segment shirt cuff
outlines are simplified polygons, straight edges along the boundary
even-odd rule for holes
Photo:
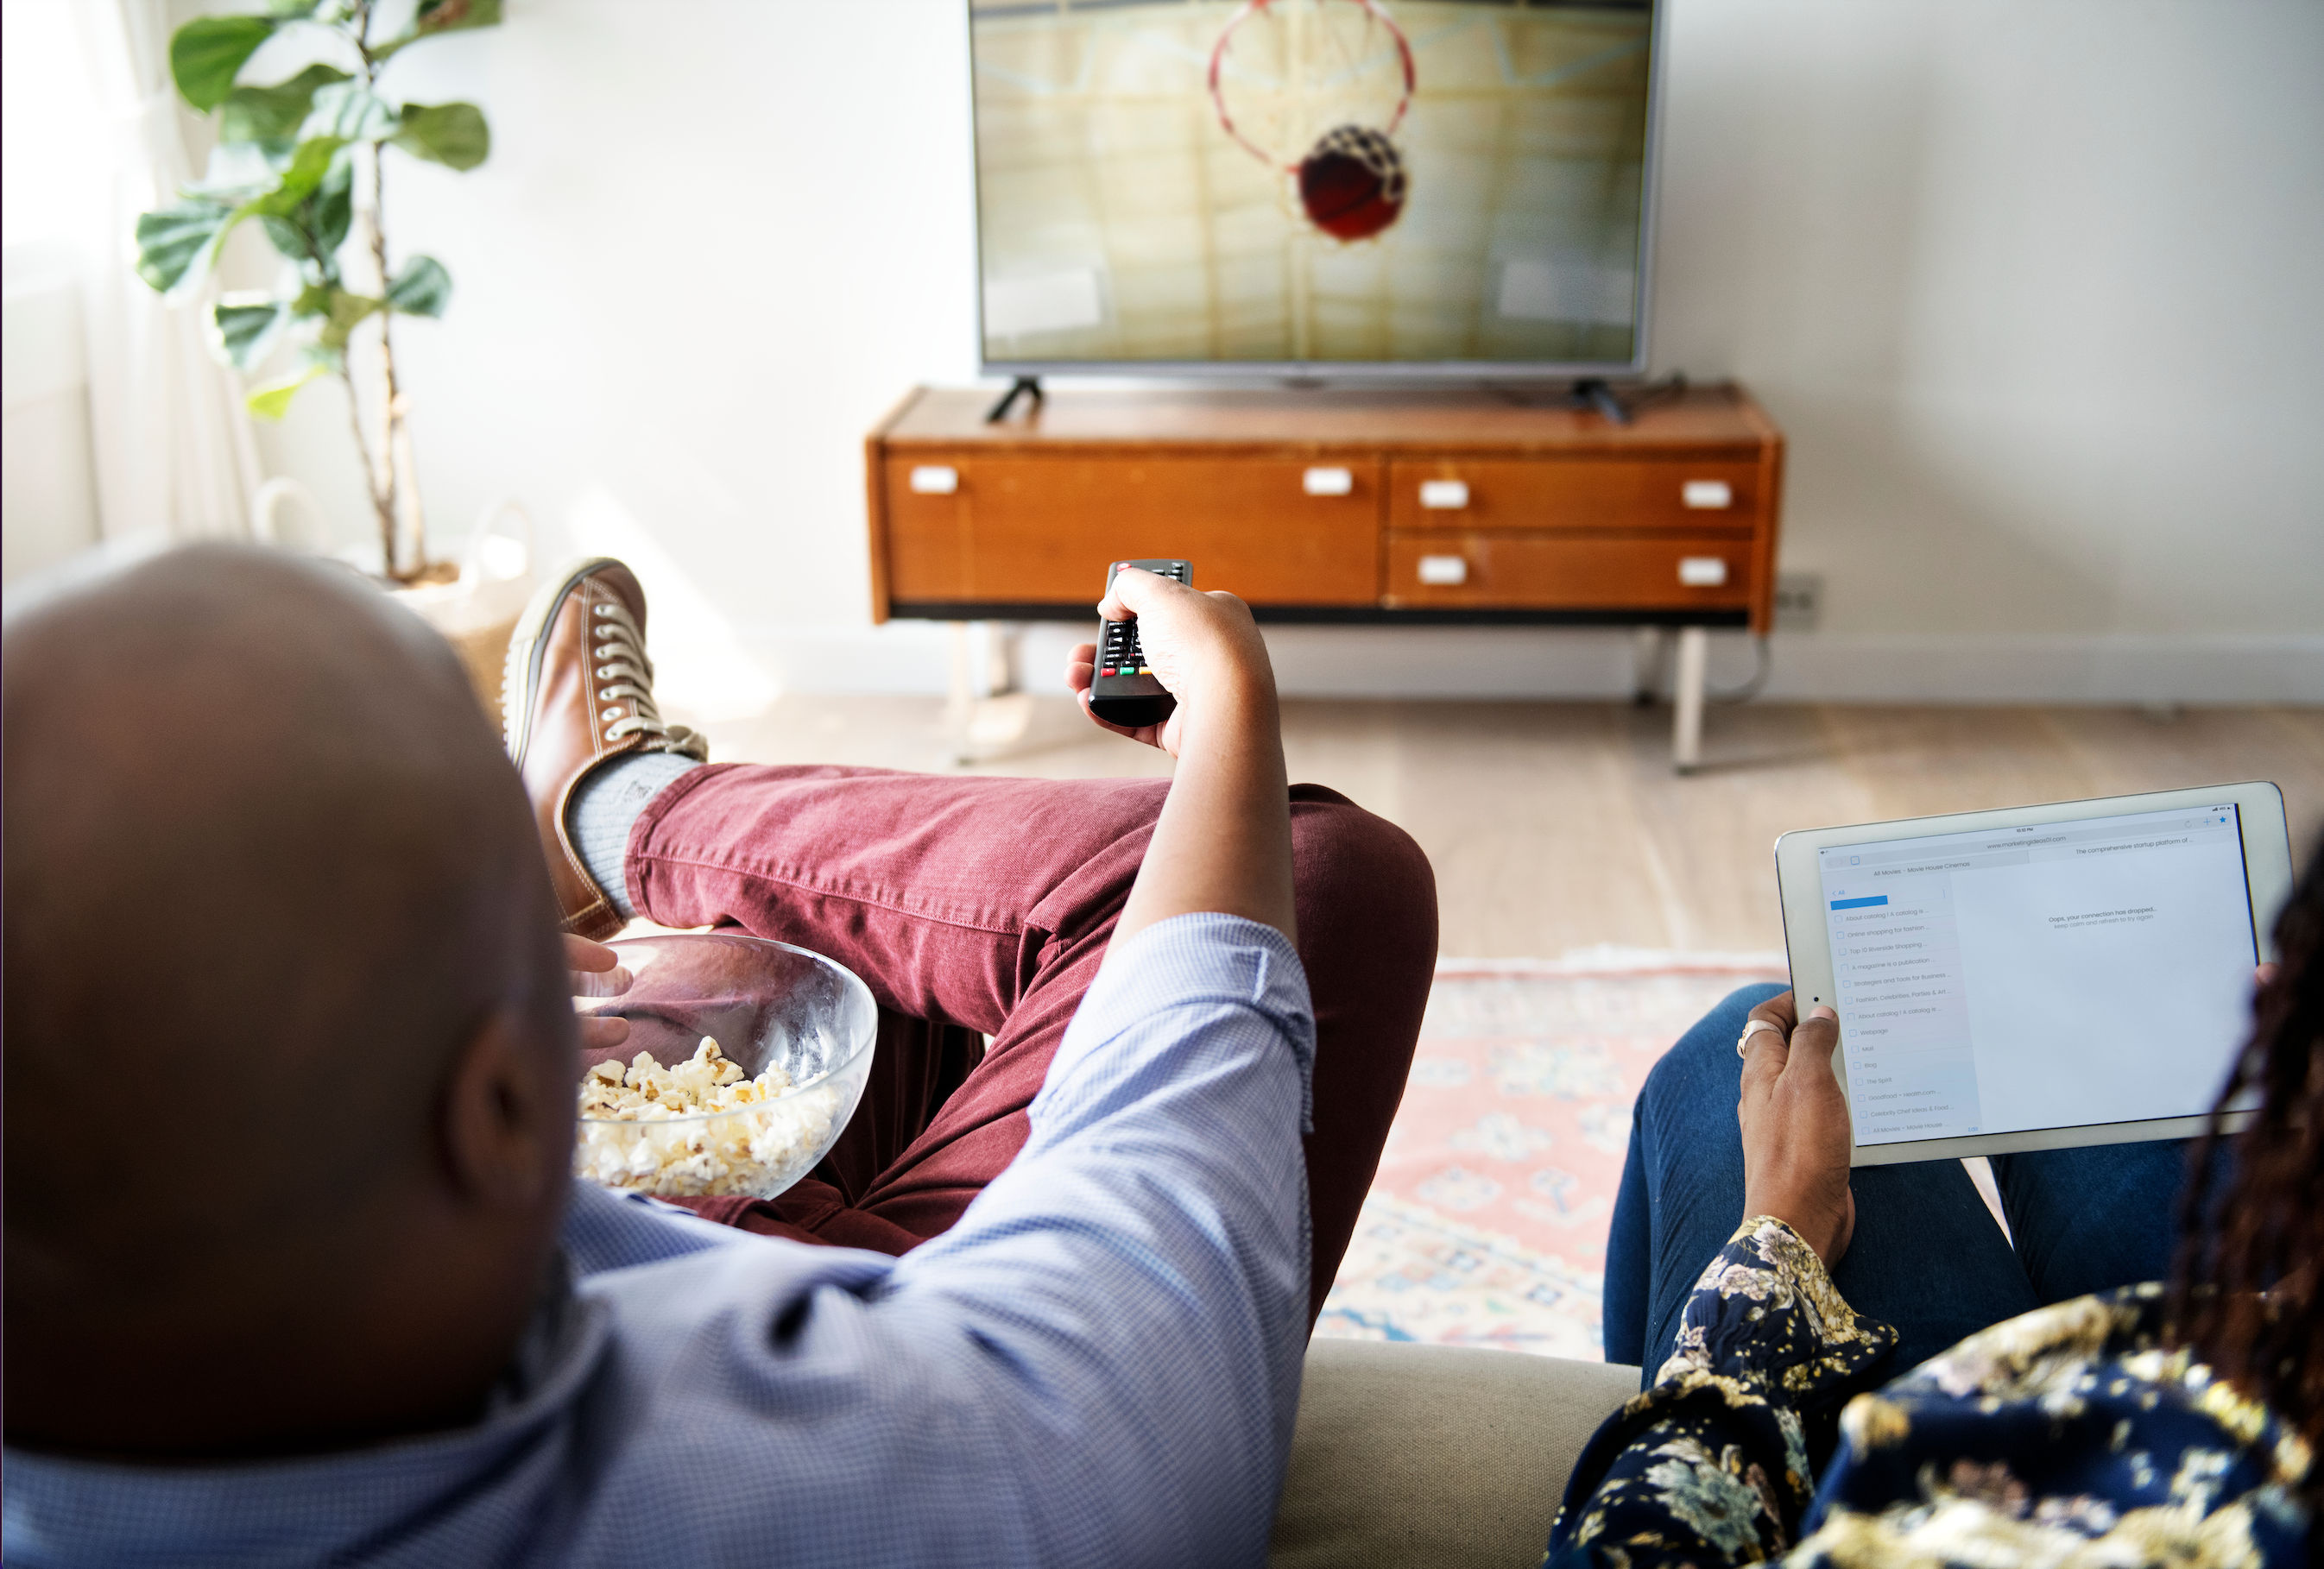
[[[1249,1010],[1261,1017],[1290,1049],[1296,1063],[1301,1095],[1300,1132],[1311,1133],[1315,1027],[1307,978],[1296,949],[1277,929],[1246,918],[1221,913],[1196,913],[1172,917],[1145,928],[1111,952],[1100,975],[1085,995],[1050,1068],[1048,1085],[1054,1088],[1069,1080],[1081,1062],[1110,1041],[1180,1010],[1224,1005]]]
[[[1747,1219],[1697,1280],[1668,1359],[1656,1372],[1657,1384],[1702,1374],[1761,1381],[1767,1393],[1794,1405],[1849,1388],[1900,1341],[1895,1328],[1857,1313],[1840,1294],[1820,1256],[1787,1222],[1762,1215]]]

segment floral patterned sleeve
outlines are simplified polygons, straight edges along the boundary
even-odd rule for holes
[[[1673,1353],[1658,1371],[1657,1381],[1600,1428],[1577,1463],[1550,1541],[1550,1563],[1644,1565],[1756,1563],[1783,1555],[1794,1541],[1816,1486],[1808,1458],[1804,1414],[1831,1408],[1867,1384],[1866,1375],[1898,1342],[1895,1329],[1856,1314],[1837,1292],[1816,1253],[1787,1224],[1770,1216],[1748,1219],[1703,1272],[1687,1306]]]

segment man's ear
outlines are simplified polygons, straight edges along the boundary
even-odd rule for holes
[[[461,1050],[452,1064],[442,1114],[442,1140],[452,1180],[467,1198],[489,1209],[528,1211],[541,1204],[547,1189],[569,1168],[576,1115],[576,1087],[556,1071],[562,1054],[542,1041],[523,1014],[503,1007],[492,1013]]]

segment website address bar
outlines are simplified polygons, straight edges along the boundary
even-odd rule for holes
[[[2102,855],[2119,851],[2164,848],[2190,842],[2194,835],[2182,835],[2174,838],[2150,840],[2134,842],[2078,847],[2073,852],[2077,855]]]
[[[2135,840],[2153,834],[2160,825],[2152,823],[2138,827],[2098,829],[2021,837],[1955,846],[1939,844],[1861,855],[1859,863],[1866,867],[1889,866],[1910,861],[1929,861],[1990,852],[2019,850],[2092,841]],[[1828,864],[1836,864],[1849,854],[1849,847],[1836,847],[1823,852]],[[2228,825],[2208,826],[2197,831],[2225,835],[2236,831]],[[2192,820],[2181,825],[2194,828]]]

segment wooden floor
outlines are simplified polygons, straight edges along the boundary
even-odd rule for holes
[[[2324,819],[2324,709],[2196,709],[2158,718],[2135,710],[2080,708],[1923,709],[1752,705],[1711,711],[1702,773],[1679,779],[1668,769],[1668,711],[1600,703],[1304,701],[1286,705],[1286,739],[1292,778],[1328,784],[1412,832],[1439,876],[1443,952],[1465,957],[1548,957],[1600,943],[1698,950],[1779,950],[1783,943],[1770,850],[1775,835],[1789,829],[2252,779],[2274,780],[2286,798],[2296,851],[2310,846]],[[788,696],[759,719],[711,726],[714,760],[843,763],[935,770],[953,768],[941,702],[936,699]],[[1065,698],[1012,696],[984,704],[987,757],[967,772],[1060,777],[1167,774],[1168,758],[1087,727]]]

